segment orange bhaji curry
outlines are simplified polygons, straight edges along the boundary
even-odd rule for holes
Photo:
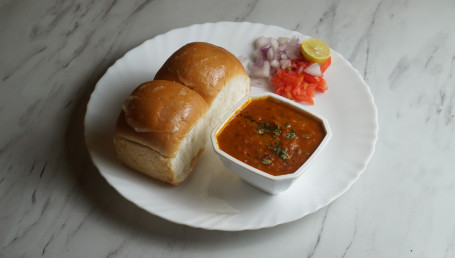
[[[317,148],[325,136],[326,132],[321,122],[310,115],[298,111],[282,103],[266,97],[251,100],[232,117],[217,134],[217,140],[220,149],[237,159],[247,164],[260,170],[275,176],[294,173],[298,168],[302,166],[305,162]]]

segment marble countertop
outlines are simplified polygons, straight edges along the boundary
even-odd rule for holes
[[[455,36],[453,32],[455,5],[453,1],[349,1],[222,1],[146,0],[124,1],[109,0],[91,1],[18,1],[6,0],[0,2],[0,125],[0,257],[455,257],[455,47]],[[103,178],[91,162],[84,144],[83,125],[86,104],[95,85],[109,66],[129,50],[146,40],[175,28],[216,21],[247,21],[275,25],[322,39],[344,56],[361,72],[373,93],[378,110],[380,130],[375,153],[364,173],[348,191],[329,205],[299,220],[270,228],[239,232],[208,231],[175,224],[145,212],[119,195]]]

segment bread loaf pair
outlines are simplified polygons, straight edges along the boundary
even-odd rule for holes
[[[167,183],[178,185],[186,179],[194,167],[198,158],[202,152],[211,132],[215,126],[231,107],[250,92],[250,80],[241,63],[233,54],[222,48],[208,43],[194,42],[184,46],[171,55],[157,73],[153,81],[144,83],[137,87],[124,102],[117,122],[114,139],[114,144],[119,160],[135,170]]]

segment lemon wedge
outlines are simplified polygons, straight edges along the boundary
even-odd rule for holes
[[[330,49],[328,45],[324,42],[321,40],[314,38],[310,38],[305,40],[301,43],[301,50],[303,55],[306,60],[311,62],[318,63],[322,63],[327,60],[330,56]]]

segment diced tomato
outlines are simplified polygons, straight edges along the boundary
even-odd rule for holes
[[[275,85],[276,89],[275,93],[295,101],[301,102],[305,102],[312,105],[314,104],[313,98],[315,95],[315,90],[321,92],[325,92],[327,88],[326,82],[323,76],[314,76],[304,72],[304,69],[310,65],[310,62],[299,60],[293,60],[290,68],[278,70],[271,80],[271,82]],[[325,71],[331,63],[331,57],[321,65],[321,72]]]
[[[331,57],[329,57],[321,66],[320,65],[321,73],[324,73],[331,64]]]
[[[304,72],[305,80],[306,81],[312,83],[318,83],[322,80],[324,80],[320,77],[315,76],[305,73]]]
[[[320,83],[317,84],[316,89],[318,91],[322,93],[326,91],[328,88],[325,80],[323,78]]]

